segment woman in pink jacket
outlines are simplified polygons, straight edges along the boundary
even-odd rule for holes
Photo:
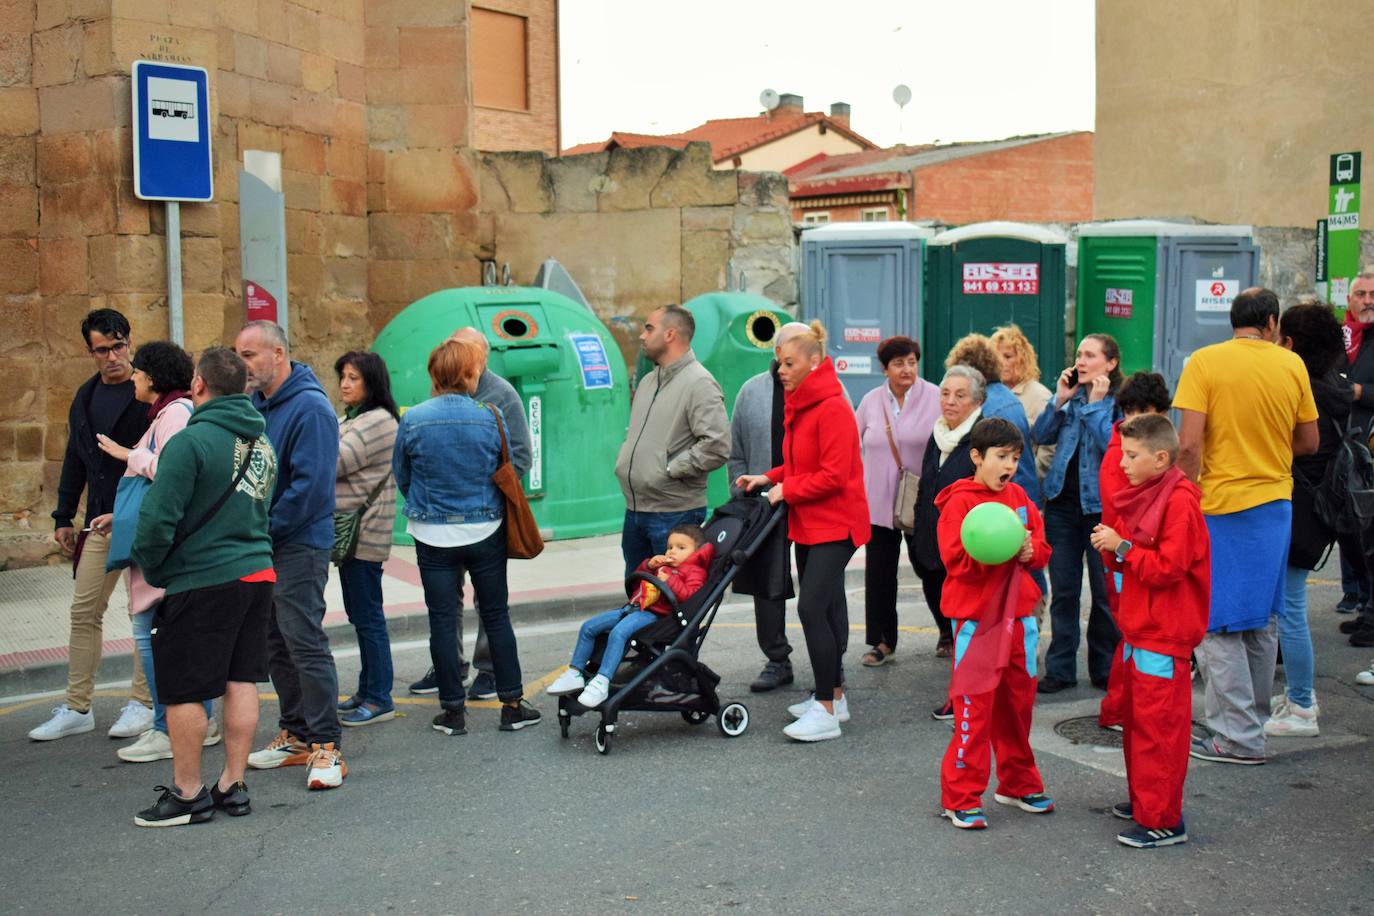
[[[194,370],[190,355],[180,347],[168,342],[156,341],[142,345],[134,355],[132,376],[136,400],[149,405],[149,427],[133,449],[125,448],[107,436],[97,434],[98,445],[104,452],[127,463],[125,477],[139,475],[151,480],[156,476],[159,452],[169,439],[187,425],[193,406],[188,394]],[[151,643],[152,612],[164,591],[147,584],[138,566],[129,566],[127,581],[135,645],[140,655],[154,706],[152,727],[131,744],[119,749],[118,756],[126,762],[151,762],[172,757],[164,706],[158,701]],[[205,703],[209,727],[205,741],[206,747],[218,743],[223,739],[212,713],[211,702]],[[91,521],[93,533],[109,536],[113,515],[108,513]]]

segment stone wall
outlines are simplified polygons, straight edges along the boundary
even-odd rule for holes
[[[726,289],[729,272],[744,273],[746,290],[767,296],[785,308],[795,306],[797,294],[793,265],[793,238],[785,179],[779,174],[713,170],[708,144],[691,144],[684,149],[641,148],[550,159],[539,153],[494,153],[480,157],[479,245],[483,256],[509,265],[515,282],[529,282],[545,258],[556,258],[568,269],[599,316],[613,330],[628,364],[633,366],[643,319],[659,305],[684,302],[698,294]]]

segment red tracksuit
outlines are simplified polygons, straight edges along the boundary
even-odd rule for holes
[[[951,686],[955,730],[941,766],[941,806],[952,811],[978,808],[989,780],[991,758],[995,755],[1000,794],[1019,797],[1043,792],[1043,785],[1028,738],[1036,692],[1036,646],[1039,631],[1033,613],[1041,593],[1027,569],[1044,569],[1051,555],[1041,516],[1021,487],[1010,482],[999,493],[970,478],[953,483],[937,496],[939,550],[948,574],[942,593],[942,610],[952,621],[955,640],[954,669]],[[1024,565],[1014,559],[999,566],[987,566],[972,559],[963,548],[959,533],[964,518],[975,505],[996,501],[1012,508],[1031,532],[1032,558]],[[955,693],[970,669],[979,672],[985,691]],[[991,658],[1000,649],[1006,657]],[[973,640],[980,627],[982,639]]]
[[[1114,559],[1108,571],[1121,571],[1122,583],[1118,625],[1122,633],[1124,733],[1128,788],[1135,822],[1146,829],[1172,829],[1182,821],[1182,797],[1188,762],[1192,701],[1189,656],[1206,633],[1210,596],[1210,541],[1200,508],[1200,490],[1173,468],[1179,478],[1167,500],[1154,537],[1139,525],[1141,513],[1129,508],[1130,500],[1143,489],[1133,486],[1117,494],[1119,533],[1134,543],[1123,564]]]
[[[1102,509],[1101,524],[1116,530],[1118,519],[1112,500],[1115,494],[1128,487],[1129,483],[1121,466],[1122,452],[1120,429],[1122,421],[1114,423],[1112,435],[1100,466],[1099,489]],[[1119,642],[1113,657],[1106,695],[1101,702],[1099,714],[1099,725],[1103,727],[1124,724],[1124,704],[1123,647]],[[1115,555],[1108,550],[1101,553],[1106,574],[1107,596],[1110,615],[1115,622],[1119,615],[1119,574],[1114,573]]]

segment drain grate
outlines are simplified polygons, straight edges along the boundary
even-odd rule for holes
[[[1098,726],[1097,716],[1087,716],[1067,719],[1058,723],[1053,727],[1056,733],[1076,745],[1084,745],[1114,748],[1123,748],[1123,741],[1121,733]]]

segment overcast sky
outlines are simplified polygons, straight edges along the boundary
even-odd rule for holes
[[[1094,123],[1094,2],[1088,0],[715,0],[561,0],[561,77],[563,146],[604,139],[614,130],[664,134],[684,130],[711,118],[751,116],[760,112],[759,93],[766,88],[803,95],[807,111],[828,111],[830,103],[843,100],[852,106],[852,128],[879,145],[992,139],[1021,134],[1092,128]],[[911,87],[913,99],[900,111],[891,95],[898,83]]]

